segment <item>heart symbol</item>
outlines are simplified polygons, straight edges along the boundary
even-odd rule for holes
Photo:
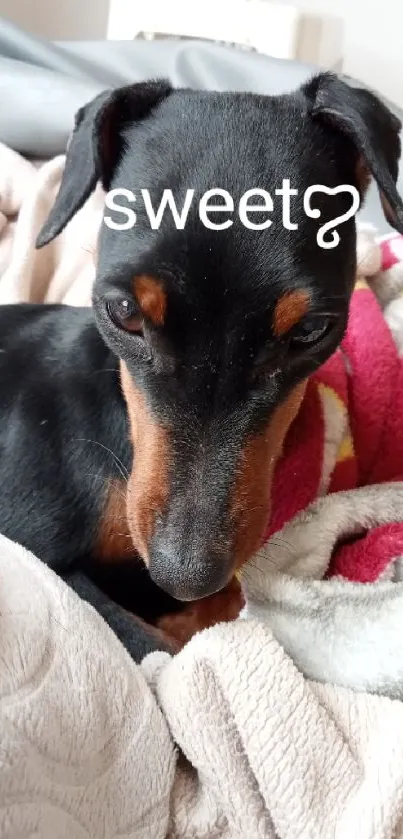
[[[337,225],[346,221],[356,214],[360,206],[360,194],[357,188],[351,185],[346,184],[331,188],[321,185],[314,185],[310,187],[305,191],[303,204],[305,214],[311,218],[320,218],[321,214],[320,210],[311,207],[311,197],[316,193],[324,193],[328,195],[336,195],[342,193],[346,193],[352,196],[352,203],[347,212],[326,223],[326,224],[319,228],[316,239],[319,246],[324,249],[331,249],[337,246],[340,241],[340,236],[334,229]],[[324,239],[325,234],[332,229],[332,237],[329,241]]]

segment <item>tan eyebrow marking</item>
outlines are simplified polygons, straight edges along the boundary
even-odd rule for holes
[[[278,337],[285,335],[291,328],[297,324],[308,311],[310,296],[308,292],[303,289],[285,293],[277,302],[275,307],[273,319],[273,328],[274,334]]]
[[[155,326],[162,326],[164,322],[166,313],[167,301],[166,295],[161,282],[153,277],[146,275],[140,275],[134,278],[134,292],[138,303],[145,317],[149,318]]]

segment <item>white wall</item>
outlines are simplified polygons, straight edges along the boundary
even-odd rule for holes
[[[343,71],[361,79],[403,107],[403,0],[291,0],[292,4],[304,10],[339,16],[343,19],[345,36]],[[284,4],[288,0],[275,0]]]
[[[0,0],[0,16],[8,17],[13,23],[40,37],[71,40],[82,39],[101,39],[106,37],[109,6],[109,0]],[[128,0],[128,2],[137,2],[140,0]]]

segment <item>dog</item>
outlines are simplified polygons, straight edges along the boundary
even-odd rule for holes
[[[158,229],[152,229],[144,212],[138,212],[135,228],[117,231],[101,224],[92,309],[28,304],[1,307],[0,531],[26,546],[97,608],[137,661],[150,649],[163,648],[169,638],[182,644],[196,629],[238,614],[240,603],[236,573],[259,548],[270,516],[272,478],[289,428],[298,411],[308,377],[333,353],[344,335],[356,269],[356,229],[354,217],[340,225],[338,246],[330,249],[317,246],[318,221],[306,214],[299,196],[293,204],[293,230],[284,228],[277,214],[271,227],[250,230],[236,218],[217,232],[202,225],[193,205],[182,230],[166,214]],[[198,198],[213,188],[225,188],[236,203],[249,189],[272,190],[286,177],[301,197],[313,183],[326,187],[316,199],[322,225],[346,213],[349,200],[342,191],[328,192],[344,184],[355,186],[363,202],[371,178],[375,178],[388,222],[403,233],[403,205],[396,188],[400,152],[399,121],[371,91],[351,87],[333,74],[319,73],[292,94],[273,96],[174,89],[164,80],[137,83],[101,94],[78,112],[59,193],[36,243],[41,248],[57,237],[101,181],[104,190],[145,188],[157,202],[167,187],[180,199],[190,187]],[[260,203],[253,214],[257,222],[267,217]],[[125,609],[116,616],[112,600]]]

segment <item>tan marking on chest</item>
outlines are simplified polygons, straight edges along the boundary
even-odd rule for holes
[[[158,423],[152,415],[142,392],[138,389],[124,363],[121,361],[121,386],[127,405],[132,443],[135,454],[133,466],[127,485],[127,507],[128,523],[135,547],[146,564],[149,562],[149,550],[155,527],[156,519],[166,508],[168,502],[170,486],[171,449],[168,431]]]
[[[223,590],[203,599],[187,604],[182,611],[161,617],[157,623],[158,628],[164,633],[167,639],[175,642],[181,648],[198,632],[215,625],[220,622],[228,622],[236,619],[245,604],[240,583],[234,577]]]
[[[128,525],[126,500],[127,486],[124,481],[112,480],[108,486],[96,542],[95,555],[100,562],[109,563],[115,560],[131,559],[136,553]]]

